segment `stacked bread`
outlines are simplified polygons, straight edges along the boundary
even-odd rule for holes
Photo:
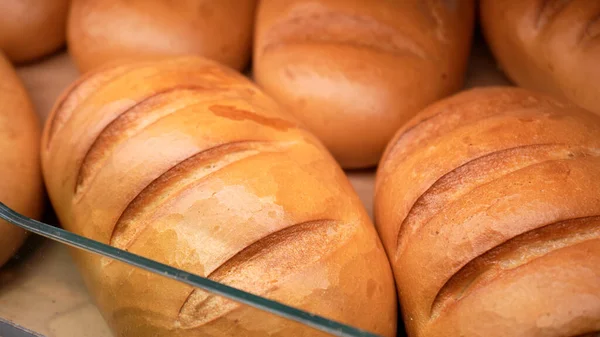
[[[0,2],[0,51],[4,52],[10,61],[22,63],[32,61],[55,51],[64,45],[67,15],[70,0],[6,0]]]
[[[488,88],[471,90],[433,104],[400,129],[386,150],[377,174],[375,208],[378,229],[393,267],[405,322],[410,336],[577,336],[600,332],[600,118],[569,103],[523,89],[507,88]]]
[[[175,1],[159,0],[102,0],[73,0],[68,25],[68,41],[70,54],[80,70],[85,72],[103,65],[156,57],[191,54],[204,56],[239,70],[247,65],[250,55],[256,0],[179,0]]]
[[[542,0],[533,1],[511,0],[481,0],[481,23],[488,43],[502,68],[511,79],[520,86],[546,92],[558,97],[564,97],[591,111],[600,114],[600,1],[594,0]]]
[[[0,53],[0,195],[0,201],[18,212],[30,217],[39,218],[42,207],[42,179],[39,162],[39,151],[40,129],[39,122],[23,85],[6,57]],[[26,236],[26,231],[0,220],[0,267],[8,260],[22,244]]]
[[[61,223],[67,230],[223,283],[386,336],[394,336],[396,331],[396,300],[392,274],[382,245],[369,218],[343,172],[317,139],[305,130],[241,74],[211,61],[191,57],[120,65],[89,73],[72,85],[58,101],[46,125],[42,147],[43,170],[50,197]],[[104,315],[117,336],[318,336],[316,331],[292,322],[112,260],[76,250],[75,255],[88,285]]]
[[[398,128],[428,104],[460,89],[463,83],[471,41],[474,13],[474,1],[416,1],[310,0],[262,0],[259,5],[254,50],[253,76],[261,86],[321,139],[341,165],[347,169],[374,166],[378,161],[387,143]]]

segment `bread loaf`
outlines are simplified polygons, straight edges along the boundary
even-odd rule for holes
[[[501,67],[512,80],[520,86],[543,91],[559,97],[566,98],[587,109],[600,114],[600,1],[594,0],[481,0],[481,23],[488,43]]]
[[[243,69],[249,61],[256,0],[180,0],[176,1],[162,0],[106,0],[102,1],[90,0],[73,0],[68,25],[68,37],[69,51],[80,71],[84,72],[103,65],[118,62],[167,55],[180,55],[191,54],[204,56],[237,69]]]
[[[377,163],[387,143],[399,127],[426,105],[451,93],[462,87],[474,21],[474,2],[470,0],[460,1],[430,0],[426,1],[298,0],[262,0],[259,6],[254,51],[253,75],[259,85],[287,108],[321,139],[344,168],[356,168],[372,166]]]
[[[161,61],[125,64],[89,73],[70,87],[58,101],[47,122],[43,137],[43,168],[50,197],[62,225],[73,232],[217,281],[386,336],[394,336],[396,327],[396,305],[393,278],[384,250],[360,201],[341,170],[319,142],[243,76],[217,63],[192,56]],[[126,265],[75,251],[80,268],[105,317],[117,336],[317,336],[318,332],[273,315],[261,312]]]
[[[42,207],[42,178],[40,170],[39,157],[40,125],[27,93],[20,80],[9,62],[4,55],[0,52],[0,193],[0,201],[15,210],[30,217],[39,218]],[[15,252],[21,245],[26,237],[26,231],[0,220],[0,266],[4,264]]]
[[[4,52],[9,59],[14,62],[26,62],[31,61],[55,51],[64,45],[67,15],[70,0],[6,0],[0,2],[0,50]]]
[[[400,129],[386,150],[377,173],[375,207],[377,226],[393,266],[404,318],[410,336],[529,336],[576,336],[600,330],[600,154],[600,118],[571,104],[541,94],[518,88],[497,87],[466,91],[431,105]]]

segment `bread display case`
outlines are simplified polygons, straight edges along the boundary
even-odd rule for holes
[[[0,2],[0,125],[0,337],[230,337],[305,337],[332,336],[355,337],[529,337],[600,337],[600,167],[599,64],[600,1],[582,0],[439,0],[385,1],[341,0],[47,0],[42,4],[26,0]]]
[[[57,227],[45,227],[37,223],[39,234],[32,234],[16,256],[0,270],[0,335],[4,337],[21,336],[42,336],[53,337],[72,336],[107,337],[112,336],[107,321],[111,321],[110,317],[104,319],[97,308],[97,303],[89,295],[82,277],[77,270],[71,253],[75,250],[92,250],[84,254],[106,254],[122,260],[109,263],[125,265],[132,262],[142,263],[134,256],[127,256],[127,252],[62,231]],[[206,292],[204,299],[209,298],[208,306],[220,303],[235,307],[246,306],[248,310],[235,310],[242,314],[228,323],[234,325],[250,316],[257,329],[267,320],[280,334],[274,334],[284,336],[286,329],[306,330],[303,335],[362,336],[376,336],[369,332],[266,299],[224,286],[217,282],[170,268],[151,260],[144,260],[142,267],[150,270],[137,269],[134,276],[138,281],[160,282],[162,288],[167,289],[172,284],[183,282],[188,288],[199,287],[228,297],[228,299]],[[38,63],[18,67],[17,71],[29,92],[40,119],[44,122],[57,98],[79,75],[69,56],[65,52],[53,55]],[[468,72],[467,87],[501,85],[509,83],[498,70],[488,51],[479,38],[473,48]],[[371,217],[373,206],[374,170],[346,171],[350,181]],[[59,224],[48,202],[43,222],[54,225]],[[35,227],[36,223],[21,218],[23,224],[28,224]],[[398,328],[398,336],[404,335],[401,322]],[[207,321],[214,310],[206,309]],[[241,304],[234,302],[231,298],[245,302]],[[67,247],[75,242],[80,247]],[[146,336],[151,336],[153,332],[148,330]]]

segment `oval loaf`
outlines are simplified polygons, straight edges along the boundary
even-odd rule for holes
[[[583,336],[600,330],[600,118],[572,104],[524,89],[496,87],[470,90],[433,104],[420,113],[398,132],[386,150],[377,175],[375,205],[377,226],[393,266],[404,318],[410,336],[462,336],[467,337],[524,336]]]
[[[474,17],[474,1],[421,0],[395,1],[331,0],[264,0],[259,3],[253,59],[253,75],[259,85],[283,105],[319,137],[344,168],[356,168],[373,166],[377,163],[387,143],[398,128],[428,104],[452,93],[462,87],[470,48]]]
[[[242,75],[214,62],[194,57],[183,57],[154,62],[129,63],[88,73],[69,88],[57,103],[46,125],[43,140],[43,168],[51,200],[64,227],[76,233],[223,283],[386,336],[394,336],[396,327],[396,300],[392,274],[382,246],[364,208],[342,171],[317,139],[280,111],[278,106]],[[117,336],[284,336],[321,335],[306,327],[229,301],[126,265],[76,251],[77,259],[86,281],[105,317]]]
[[[250,57],[256,0],[151,0],[73,0],[68,23],[68,37],[69,51],[80,71],[85,72],[104,65],[118,62],[176,55],[197,55],[212,59],[236,69],[240,70],[246,66]]]
[[[559,97],[566,98],[591,111],[600,114],[600,0],[481,0],[481,23],[486,39],[495,57],[506,74],[519,86],[546,92]]]
[[[42,178],[39,160],[39,145],[41,133],[39,122],[24,86],[6,57],[0,53],[0,193],[0,201],[18,212],[33,218],[39,218],[42,210]],[[4,264],[16,251],[21,245],[26,237],[26,231],[0,220],[0,266]]]
[[[70,0],[5,0],[0,2],[0,50],[4,52],[9,60],[20,63],[32,61],[57,50],[65,44],[66,36],[66,24]]]

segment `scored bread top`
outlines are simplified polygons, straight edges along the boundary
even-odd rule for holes
[[[590,267],[599,260],[600,232],[600,121],[596,116],[573,105],[544,95],[517,88],[487,88],[470,90],[434,104],[419,114],[397,133],[382,158],[376,181],[375,213],[377,226],[392,263],[408,329],[417,336],[459,335],[470,336],[537,336],[545,329],[557,335],[575,335],[600,329],[600,299],[588,296],[600,293],[600,266]],[[566,283],[560,288],[544,281],[554,276]],[[553,312],[544,327],[538,324],[549,307]],[[530,295],[516,294],[532,287],[537,291]],[[558,266],[565,268],[557,276]],[[575,267],[578,262],[587,267]]]
[[[79,234],[233,286],[388,336],[395,332],[395,310],[393,279],[382,247],[364,209],[343,173],[319,142],[243,76],[214,62],[191,56],[160,61],[118,65],[87,74],[69,88],[56,104],[46,126],[43,138],[43,167],[51,200],[64,227]],[[262,314],[227,300],[106,259],[79,254],[78,260],[103,312],[118,335],[131,331],[142,334],[186,336],[196,334],[219,336],[256,330],[257,336],[266,331],[296,334],[306,329],[273,316],[257,321]],[[377,311],[366,311],[359,303],[370,302]]]

